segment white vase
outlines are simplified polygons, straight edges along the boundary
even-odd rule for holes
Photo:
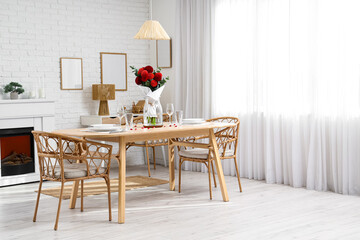
[[[11,92],[10,95],[10,99],[12,99],[13,100],[18,99],[18,93],[16,92]]]

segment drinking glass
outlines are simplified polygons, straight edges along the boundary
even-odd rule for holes
[[[168,114],[169,118],[170,125],[172,122],[172,116],[174,112],[174,105],[172,103],[168,103],[166,107],[166,113]]]
[[[119,117],[120,122],[120,126],[122,122],[122,118],[125,116],[126,112],[126,107],[123,105],[121,105],[120,102],[117,106],[117,113]]]
[[[176,122],[178,125],[182,125],[183,113],[183,111],[182,110],[178,110],[175,112]]]
[[[128,130],[133,127],[133,114],[131,113],[127,113],[125,114],[126,126],[126,130]]]

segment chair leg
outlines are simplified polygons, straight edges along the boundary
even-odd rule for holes
[[[110,181],[109,177],[104,177],[107,187],[108,195],[108,200],[109,216],[109,221],[113,220],[112,219],[111,206],[111,192]]]
[[[63,193],[64,186],[64,182],[61,182],[61,187],[59,199],[57,214],[55,223],[54,230],[57,230],[58,226],[59,214],[60,214],[61,204]]]
[[[156,162],[155,151],[155,147],[152,147],[153,151],[153,160],[154,170],[156,170]]]
[[[206,167],[207,165],[208,171],[209,185],[210,199],[211,201],[212,199],[212,195],[211,180],[211,172],[210,165],[210,161],[206,164],[205,162]]]
[[[240,180],[240,176],[237,164],[236,157],[234,157],[234,160],[236,171],[238,181],[239,187],[240,192],[242,192],[242,189]]]
[[[214,182],[214,186],[217,187],[216,179],[215,175],[215,171],[212,159],[211,162],[211,166],[213,177]]]
[[[165,154],[165,147],[163,146],[161,146],[162,150],[162,153],[164,162],[164,166],[167,167],[167,160]]]
[[[81,180],[81,212],[83,212],[83,199],[84,185],[84,180]]]
[[[41,193],[42,183],[42,177],[40,180],[38,192],[37,199],[36,203],[35,210],[33,218],[33,222],[36,222],[37,213],[39,204],[40,197]]]
[[[146,153],[145,149],[143,149],[144,159],[144,164],[147,164],[147,160]]]
[[[181,172],[182,160],[180,157],[179,162],[179,182],[178,191],[180,194],[181,190]]]
[[[145,147],[146,151],[147,164],[148,168],[148,176],[151,177],[150,168],[149,155],[148,151],[148,147]]]

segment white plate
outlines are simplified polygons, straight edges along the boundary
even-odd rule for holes
[[[119,130],[120,132],[121,128],[122,127],[114,126],[109,126],[105,127],[101,126],[102,127],[89,127],[88,130],[95,131],[115,131]],[[110,123],[109,125],[111,125]]]
[[[181,123],[186,124],[200,124],[205,122],[205,120],[201,118],[190,118],[188,119],[183,119],[183,122]]]
[[[104,129],[105,127],[105,129],[110,127],[114,127],[116,125],[114,124],[94,124],[90,126],[90,127],[98,129]]]

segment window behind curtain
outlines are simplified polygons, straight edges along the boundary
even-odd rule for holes
[[[312,114],[316,116],[359,116],[360,74],[360,1],[352,0],[217,0],[215,6],[215,30],[213,48],[214,94],[215,102],[213,111],[216,115],[221,114],[230,114],[262,113],[266,115],[274,115],[295,116]]]

